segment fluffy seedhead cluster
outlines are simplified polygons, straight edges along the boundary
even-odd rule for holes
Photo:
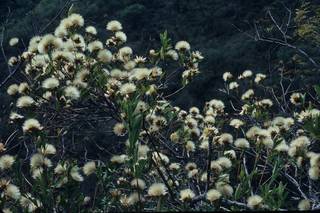
[[[160,34],[161,46],[150,50],[147,55],[136,55],[132,49],[126,45],[127,37],[120,22],[114,20],[107,23],[106,28],[110,36],[103,41],[98,39],[96,27],[85,26],[84,19],[79,14],[73,14],[61,21],[54,33],[35,37],[30,40],[28,48],[21,55],[10,58],[8,65],[21,68],[26,80],[22,83],[9,85],[7,91],[13,101],[10,122],[17,129],[0,147],[0,168],[1,172],[0,189],[0,206],[5,213],[21,209],[31,212],[49,209],[53,211],[93,211],[100,212],[116,210],[158,211],[163,210],[240,210],[251,209],[271,210],[298,209],[303,210],[319,208],[320,155],[317,151],[317,139],[304,127],[306,123],[315,121],[320,113],[315,104],[306,105],[306,95],[294,92],[289,99],[292,111],[286,112],[279,110],[277,97],[270,96],[263,84],[269,78],[264,74],[247,70],[237,77],[228,72],[224,73],[221,80],[225,82],[224,92],[228,98],[227,103],[217,99],[209,100],[202,109],[195,107],[185,110],[172,105],[167,99],[173,95],[168,83],[176,72],[180,75],[182,88],[189,83],[199,72],[198,64],[203,58],[200,52],[192,50],[189,42],[179,41],[173,46],[166,33]],[[104,120],[106,126],[110,124],[117,141],[104,151],[107,159],[98,158],[90,160],[75,157],[71,152],[74,141],[66,135],[73,135],[72,127],[88,122],[88,118],[98,120],[103,117],[111,118],[112,122]],[[85,186],[93,182],[93,193],[88,192]],[[14,147],[19,145],[24,151],[13,153]],[[17,45],[19,39],[10,39],[10,46]]]

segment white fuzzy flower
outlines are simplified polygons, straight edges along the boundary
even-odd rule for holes
[[[233,82],[229,83],[229,89],[231,90],[235,89],[239,87],[239,84],[236,82]]]
[[[33,98],[29,96],[21,96],[17,101],[16,106],[19,108],[29,107],[32,106],[35,102]]]
[[[45,79],[42,83],[42,87],[46,89],[53,89],[58,87],[59,85],[59,80],[53,77]]]
[[[148,190],[148,195],[153,197],[157,197],[166,195],[167,194],[167,190],[168,190],[166,186],[164,185],[166,184],[160,183],[155,183],[151,185]]]
[[[82,27],[84,25],[84,21],[83,17],[79,14],[74,14],[76,13],[72,14],[66,18],[71,22],[72,27]]]
[[[45,156],[49,155],[53,155],[56,154],[56,148],[51,144],[45,144],[44,146],[38,149],[38,153],[39,152]]]
[[[259,83],[264,79],[266,78],[266,75],[265,74],[257,73],[255,78],[254,81],[254,82],[258,84]]]
[[[311,206],[310,201],[305,199],[304,199],[300,201],[298,205],[298,209],[301,211],[305,211],[310,210]]]
[[[67,164],[60,164],[60,163],[55,167],[54,172],[54,173],[60,175],[66,172],[67,170]]]
[[[97,34],[97,31],[95,27],[93,26],[89,26],[87,27],[86,27],[85,31],[90,34],[95,35]]]
[[[150,148],[146,145],[139,145],[138,148],[138,155],[140,159],[143,158],[143,159],[147,159],[147,155],[150,150]]]
[[[214,143],[221,145],[228,144],[234,143],[233,142],[233,136],[230,134],[228,133],[225,133],[221,134],[221,135],[214,138]]]
[[[183,202],[192,200],[195,196],[195,193],[190,189],[183,189],[185,190],[181,190],[180,193],[180,200],[183,201]]]
[[[123,43],[127,41],[127,37],[125,33],[121,31],[119,31],[115,33],[115,38],[116,36],[117,40],[121,41]]]
[[[229,72],[225,72],[223,75],[223,80],[226,81],[227,81],[233,77],[233,75]]]
[[[220,157],[216,162],[223,168],[227,169],[231,168],[232,164],[231,160],[229,158],[225,157]]]
[[[28,50],[29,52],[33,52],[33,53],[38,51],[38,44],[41,40],[41,37],[39,36],[35,36],[31,38],[29,42]]]
[[[174,50],[170,50],[165,54],[168,56],[172,58],[172,60],[176,61],[180,58],[179,57],[178,53]]]
[[[240,149],[249,148],[250,146],[249,141],[244,138],[240,138],[236,139],[236,140],[234,144],[237,148],[242,148]]]
[[[255,209],[259,208],[262,204],[263,198],[258,195],[254,195],[250,196],[247,200],[247,204],[249,208],[254,209]]]
[[[208,101],[208,105],[213,108],[219,111],[223,111],[223,110],[225,107],[224,103],[220,100],[214,99],[212,99],[209,103]]]
[[[13,95],[17,94],[18,92],[19,86],[17,84],[13,84],[9,86],[7,90],[7,94],[12,96]]]
[[[71,169],[70,174],[70,175],[75,181],[82,182],[84,179],[80,173],[79,172],[79,168],[76,166],[75,166]]]
[[[290,102],[295,105],[300,105],[302,102],[303,98],[303,94],[301,93],[293,93],[290,97]]]
[[[256,104],[259,106],[267,108],[265,107],[269,107],[273,106],[273,102],[269,99],[264,99],[260,101],[259,100]]]
[[[187,151],[188,152],[194,152],[195,150],[195,146],[194,142],[190,141],[187,141],[186,145],[185,143],[185,147]]]
[[[14,46],[18,44],[19,40],[18,38],[14,37],[15,38],[11,38],[9,41],[9,45],[11,46]]]
[[[118,31],[122,30],[122,26],[120,22],[116,20],[111,20],[113,21],[108,22],[106,28],[107,30],[115,32]]]
[[[24,116],[19,114],[15,112],[11,112],[10,115],[9,119],[11,120],[15,120],[24,118]]]
[[[33,155],[30,160],[30,166],[32,170],[38,169],[39,168],[43,166],[50,167],[52,166],[52,163],[50,159],[46,158],[43,154],[39,153],[37,153]]]
[[[128,158],[128,156],[124,154],[120,155],[115,155],[109,160],[113,163],[121,164],[124,163]]]
[[[176,43],[175,48],[176,50],[181,51],[186,51],[190,50],[190,44],[186,41],[180,41]]]
[[[254,94],[254,91],[251,89],[247,90],[241,97],[242,100],[247,100],[251,98]]]
[[[231,120],[229,125],[237,129],[241,127],[243,124],[244,126],[244,122],[238,119],[233,119]]]
[[[130,57],[133,53],[133,49],[132,51],[131,47],[125,46],[126,47],[121,47],[123,48],[119,49],[118,54],[118,56],[120,60],[125,62],[129,61]]]
[[[68,31],[67,30],[63,25],[60,25],[55,29],[54,34],[56,37],[63,38],[68,35]]]
[[[69,86],[65,88],[64,91],[65,96],[71,99],[75,100],[80,98],[80,92],[77,87],[73,86]]]
[[[251,70],[246,70],[237,78],[239,79],[248,78],[252,76],[253,74]]]
[[[10,169],[12,166],[15,160],[13,156],[6,154],[0,157],[0,168],[1,170]]]
[[[118,136],[122,136],[126,133],[126,129],[124,124],[122,123],[116,123],[113,128],[113,130],[114,134]]]
[[[29,87],[28,83],[24,82],[23,82],[19,84],[19,86],[18,90],[20,94],[24,94],[29,88]]]
[[[210,191],[209,189],[206,195],[207,200],[210,200],[208,201],[213,202],[219,199],[220,199],[221,195],[221,194],[218,190],[214,189],[210,189]]]
[[[41,177],[43,173],[43,168],[41,167],[37,168],[32,170],[32,178],[36,180],[37,179]]]
[[[310,179],[315,180],[315,181],[319,179],[320,175],[320,168],[317,166],[313,166],[315,167],[310,167],[308,171],[308,176],[309,174]]]
[[[166,157],[166,155],[159,152],[153,152],[152,154],[152,158],[157,164],[162,165],[161,160],[164,164],[168,164],[170,161],[168,157],[167,155]]]
[[[97,55],[97,58],[100,62],[107,63],[111,62],[113,57],[111,52],[110,51],[105,49],[101,49],[101,51],[100,49]]]
[[[24,122],[22,128],[24,133],[25,132],[30,132],[34,130],[42,130],[43,128],[40,124],[38,120],[31,118],[32,119],[28,119]]]
[[[126,83],[122,85],[120,89],[120,94],[123,95],[128,95],[134,93],[136,90],[136,86],[132,83]]]
[[[144,80],[148,79],[149,75],[150,77],[151,71],[152,70],[145,68],[136,68],[131,71],[131,76],[128,78],[131,80],[136,80],[141,81],[139,80]]]
[[[87,162],[83,167],[83,170],[84,174],[88,176],[89,175],[95,172],[96,168],[96,165],[94,161],[89,161],[91,162]]]
[[[89,52],[92,52],[90,53],[103,49],[103,43],[101,41],[95,40],[97,41],[93,41],[88,44],[88,48]]]
[[[170,170],[174,170],[178,171],[181,167],[179,163],[172,163],[169,165],[169,168]]]
[[[283,141],[281,143],[277,145],[274,149],[278,152],[288,152],[289,148],[289,146],[285,143],[287,142]]]
[[[139,188],[141,190],[145,189],[146,186],[145,181],[139,178],[136,178],[132,180],[130,184],[131,186],[135,188]]]
[[[5,191],[5,195],[15,200],[18,200],[20,198],[21,194],[19,189],[16,185],[10,184],[8,186],[7,184]]]
[[[38,200],[33,197],[32,197],[30,193],[26,193],[23,197],[22,195],[19,201],[21,206],[27,210],[29,212],[35,212],[38,208],[42,207],[42,203]]]
[[[56,49],[58,49],[62,47],[63,43],[63,41],[59,38],[51,34],[46,34],[41,40],[38,45],[38,49],[39,53],[41,53],[45,54]]]

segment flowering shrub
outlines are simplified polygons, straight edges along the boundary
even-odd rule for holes
[[[19,56],[10,58],[9,65],[22,70],[26,80],[18,84],[11,84],[7,90],[13,101],[10,123],[17,129],[0,146],[0,207],[4,212],[17,211],[28,211],[81,212],[128,211],[241,210],[301,210],[316,209],[320,208],[319,197],[320,155],[317,144],[319,113],[316,97],[308,103],[306,94],[294,92],[289,97],[283,96],[282,100],[263,83],[269,78],[264,74],[246,70],[237,78],[228,72],[224,73],[225,88],[220,90],[226,94],[227,102],[215,99],[208,101],[202,109],[195,107],[185,110],[171,105],[168,98],[180,91],[199,73],[198,65],[203,58],[200,52],[192,50],[189,42],[179,41],[173,46],[166,32],[160,35],[161,45],[144,56],[137,56],[131,48],[126,45],[127,37],[118,21],[109,21],[106,28],[110,36],[103,42],[98,39],[96,29],[92,26],[84,26],[84,19],[79,14],[72,14],[60,22],[54,33],[32,38],[27,49]],[[91,135],[87,128],[91,124],[110,126],[118,141],[104,148],[93,140],[88,139],[95,149],[103,149],[104,158],[88,160],[87,141],[75,137],[76,132]],[[181,75],[181,88],[172,93],[168,83],[177,72]],[[17,45],[19,39],[10,39],[10,46]]]

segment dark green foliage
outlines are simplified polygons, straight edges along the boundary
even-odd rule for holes
[[[112,19],[116,19],[122,22],[128,36],[129,44],[141,54],[147,54],[146,50],[153,47],[154,42],[159,39],[159,33],[167,30],[172,40],[187,40],[206,57],[201,68],[203,74],[197,80],[192,87],[185,92],[174,97],[179,105],[187,107],[193,104],[202,105],[220,85],[220,75],[227,70],[237,74],[245,69],[250,69],[265,72],[268,67],[267,54],[269,50],[268,46],[253,41],[236,29],[235,25],[244,30],[252,29],[253,21],[264,16],[267,7],[281,8],[280,1],[289,7],[294,7],[297,1],[281,1],[277,0],[267,1],[235,0],[231,1],[217,0],[174,0],[170,1],[156,0],[114,0],[110,1],[100,0],[79,0],[74,2],[72,10],[81,14],[85,17],[87,24],[95,24],[98,28],[99,33],[105,34],[105,24]],[[66,1],[60,0],[49,0],[17,1],[2,0],[0,11],[2,24],[4,22],[7,11],[7,7],[11,7],[11,14],[5,37],[5,47],[10,37],[15,36],[22,38],[26,44],[31,36],[37,34],[58,12],[62,8]],[[45,32],[52,32],[59,19],[57,19]],[[16,53],[8,49],[8,56]],[[274,57],[282,58],[282,55],[273,54]],[[1,62],[1,70],[6,68]]]

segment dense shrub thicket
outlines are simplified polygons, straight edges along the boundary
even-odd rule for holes
[[[154,211],[215,210],[223,211],[236,210],[305,210],[320,208],[319,197],[320,157],[319,148],[319,98],[315,92],[303,91],[291,91],[290,86],[282,84],[286,80],[280,70],[277,78],[280,90],[272,87],[273,80],[265,74],[245,70],[239,77],[227,72],[221,76],[225,86],[221,90],[227,98],[226,102],[214,98],[206,102],[203,108],[191,107],[188,111],[172,105],[168,99],[183,89],[200,73],[199,66],[204,57],[185,40],[173,44],[165,31],[160,36],[160,46],[147,51],[147,55],[136,55],[133,49],[126,45],[127,37],[120,22],[114,20],[106,23],[107,37],[104,41],[98,40],[96,27],[86,25],[82,15],[73,13],[60,22],[54,33],[32,37],[24,53],[9,58],[9,66],[22,71],[25,81],[8,86],[7,92],[11,97],[11,112],[8,122],[15,130],[0,143],[0,207],[3,212],[39,211],[54,212]],[[116,137],[117,142],[102,144],[87,136],[93,131],[112,132]],[[180,88],[173,92],[169,84],[175,74],[180,76]],[[19,39],[13,37],[9,44],[13,47],[19,43]],[[101,156],[93,155],[98,149]]]

